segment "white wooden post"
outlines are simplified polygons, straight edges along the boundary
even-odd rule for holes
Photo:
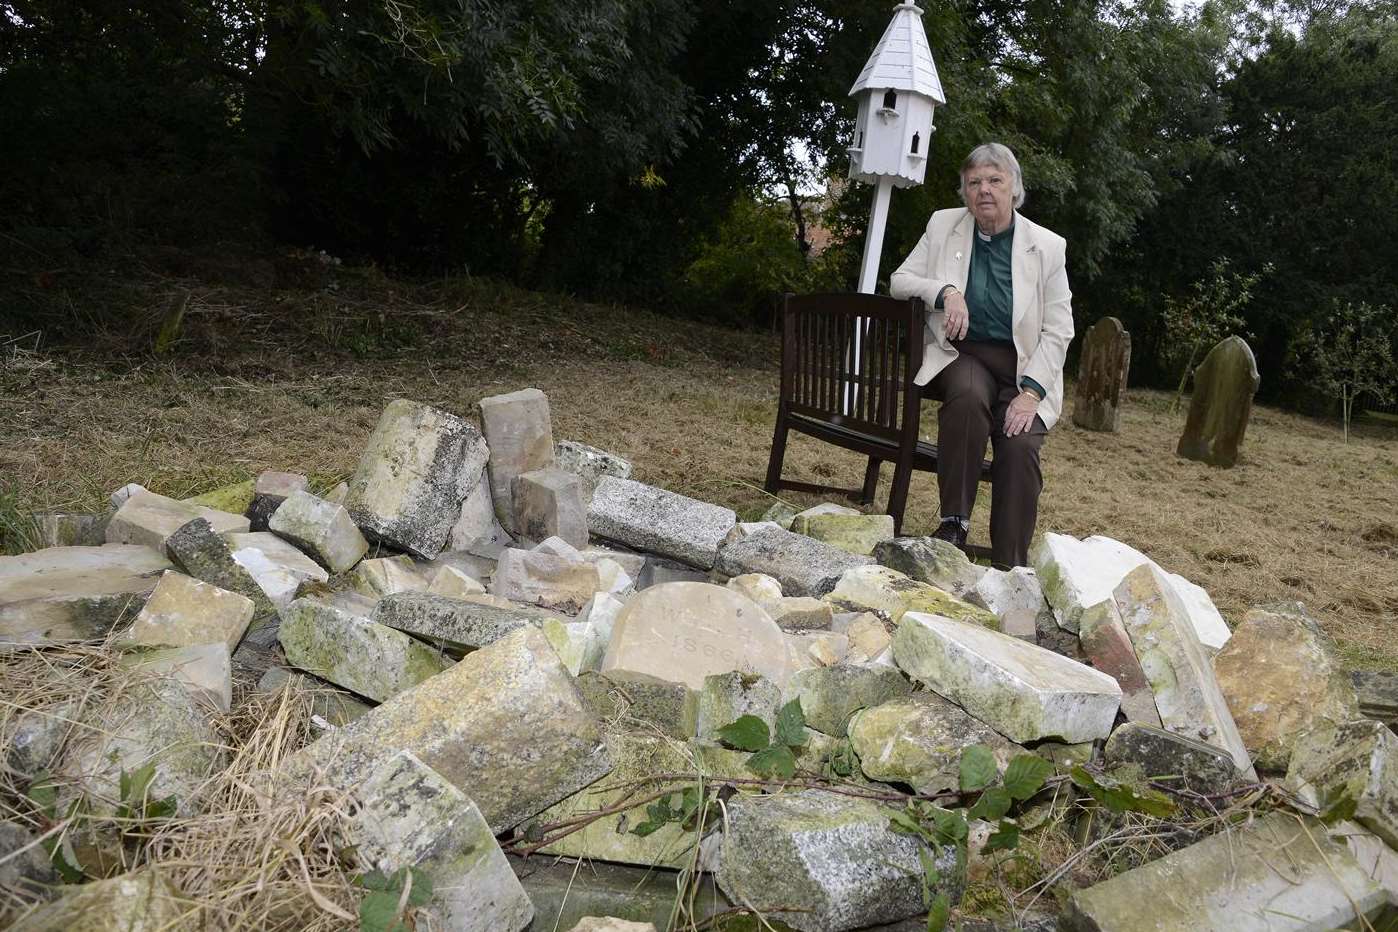
[[[865,242],[858,287],[860,293],[871,294],[875,293],[882,246],[893,183],[891,176],[881,176],[876,186]],[[853,375],[860,376],[862,338],[866,321],[859,317],[856,322],[850,370]],[[858,384],[850,382],[845,385],[843,413],[847,415],[851,414],[858,399]]]

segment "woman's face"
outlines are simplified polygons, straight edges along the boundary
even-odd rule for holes
[[[993,165],[985,165],[970,169],[964,176],[965,199],[968,207],[972,212],[981,228],[998,232],[1008,227],[1012,217],[1013,205],[1013,192],[1012,177],[1010,173]]]

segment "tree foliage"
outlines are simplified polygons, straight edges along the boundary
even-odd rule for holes
[[[1333,300],[1329,314],[1310,329],[1302,332],[1293,346],[1293,361],[1314,385],[1340,402],[1343,434],[1347,444],[1354,402],[1364,395],[1380,404],[1392,401],[1398,384],[1398,370],[1392,349],[1398,330],[1392,310],[1387,307]]]

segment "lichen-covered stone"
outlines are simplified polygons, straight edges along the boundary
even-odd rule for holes
[[[192,578],[170,569],[164,573],[121,642],[123,646],[156,647],[178,647],[218,642],[225,644],[230,652],[236,648],[252,620],[255,608],[253,601],[244,596]]]
[[[584,671],[599,669],[607,644],[607,640],[600,629],[585,621],[568,622],[560,620],[549,619],[542,624],[541,628],[567,670],[575,676]]]
[[[473,800],[405,750],[371,773],[356,795],[361,804],[354,816],[348,839],[362,865],[389,876],[406,867],[415,867],[432,880],[433,894],[425,909],[437,923],[456,932],[518,932],[529,925],[534,915],[533,906]]]
[[[513,538],[497,520],[489,480],[484,478],[469,492],[463,501],[445,546],[448,552],[468,551],[486,553],[493,553],[501,547],[514,543]]]
[[[235,559],[247,566],[239,555],[243,551],[253,549],[260,551],[272,565],[292,575],[302,582],[328,582],[329,574],[324,568],[291,543],[268,531],[243,533],[230,533],[221,535],[228,544]]]
[[[616,618],[611,639],[602,666],[602,672],[624,671],[644,674],[701,690],[707,675],[734,671],[764,675],[780,688],[785,686],[791,671],[784,634],[757,604],[731,590],[707,583],[675,582],[649,588],[633,596]]]
[[[196,700],[179,683],[160,675],[138,678],[108,701],[94,705],[84,727],[75,730],[56,770],[58,782],[66,786],[60,797],[60,811],[75,795],[83,795],[95,816],[111,816],[121,799],[120,785],[122,773],[130,774],[149,764],[155,769],[147,794],[154,801],[173,796],[178,815],[186,816],[201,810],[198,791],[209,775],[225,763],[223,744]]]
[[[0,889],[12,895],[17,894],[26,899],[41,897],[47,888],[61,881],[53,866],[47,853],[34,835],[22,825],[12,821],[0,821]]]
[[[91,880],[80,885],[63,885],[60,897],[31,913],[14,927],[14,932],[140,932],[180,928],[188,923],[189,902],[156,866],[148,866],[108,879]]]
[[[808,726],[836,738],[845,736],[851,716],[859,710],[881,705],[893,699],[912,693],[912,683],[894,667],[841,664],[804,669],[792,674],[784,699],[799,698]]]
[[[1230,469],[1237,462],[1251,410],[1253,397],[1261,381],[1253,351],[1241,336],[1234,334],[1216,343],[1193,373],[1194,387],[1185,426],[1177,447],[1178,456]]]
[[[854,663],[871,661],[888,651],[892,642],[891,624],[873,613],[838,613],[832,620],[832,630],[846,634],[849,639],[851,654]]]
[[[12,556],[0,556],[0,648],[101,637],[138,612],[171,563],[160,552],[144,546],[126,545],[107,545],[95,547],[58,547]]]
[[[796,515],[790,529],[795,533],[803,534],[854,554],[871,555],[877,545],[894,537],[895,529],[893,516],[885,514],[857,514],[851,515],[830,514],[810,515]]]
[[[395,399],[385,407],[350,480],[345,507],[366,535],[429,560],[442,551],[467,495],[481,480],[489,450],[480,432],[468,420],[408,399]]]
[[[837,932],[901,920],[923,911],[923,873],[919,857],[920,840],[893,832],[889,825],[891,810],[874,802],[812,790],[765,796],[737,796],[727,804],[727,828],[717,880],[727,896],[803,932]],[[953,901],[959,898],[950,878],[955,877],[955,850],[950,845],[932,854],[941,878],[936,887],[950,891]]]
[[[785,530],[789,530],[792,522],[800,510],[781,501],[776,501],[764,512],[759,521],[774,523]]]
[[[1334,647],[1302,605],[1293,603],[1249,610],[1223,649],[1213,659],[1213,671],[1244,743],[1259,770],[1285,771],[1296,738],[1324,721],[1343,722],[1361,717],[1355,687],[1334,653]]]
[[[586,547],[589,534],[582,479],[572,473],[552,466],[517,475],[512,482],[512,497],[515,514],[514,526],[521,537],[527,540],[541,541],[551,537],[560,537],[576,548]]]
[[[693,784],[702,768],[697,756],[688,746],[668,738],[646,733],[608,733],[605,740],[612,767],[611,773],[540,814],[537,821],[543,824],[563,822],[616,805],[635,793],[638,787],[648,794],[672,787],[677,794]],[[547,855],[577,857],[644,866],[682,868],[693,861],[695,832],[671,821],[648,835],[636,835],[630,830],[647,821],[646,803],[601,818],[541,849]],[[682,776],[660,781],[658,774],[695,774],[690,780]]]
[[[293,543],[332,574],[344,573],[358,563],[368,551],[368,543],[345,508],[325,501],[303,491],[289,495],[269,520],[269,529],[277,535]]]
[[[301,669],[380,703],[415,686],[449,667],[452,663],[434,650],[401,632],[310,598],[301,598],[292,603],[285,614],[279,636],[288,661]]]
[[[1365,916],[1377,914],[1388,906],[1382,886],[1366,874],[1341,842],[1329,838],[1322,822],[1275,811],[1237,829],[1225,830],[1191,846],[1073,894],[1058,927],[1066,932],[1139,932],[1143,930],[1227,930],[1231,932],[1268,932],[1352,928],[1357,919],[1355,907]]]
[[[922,692],[897,697],[858,712],[849,725],[849,737],[865,776],[879,781],[908,783],[921,793],[936,793],[959,788],[959,767],[962,750],[972,745],[982,745],[991,750],[1001,771],[1020,750],[993,729],[984,724],[953,703],[933,693]]]
[[[904,671],[1018,744],[1053,737],[1072,744],[1108,736],[1120,702],[1121,690],[1110,676],[1009,636],[973,624],[920,613],[908,613],[894,634],[893,656]]]
[[[970,599],[978,582],[987,574],[987,569],[971,562],[963,551],[950,542],[931,537],[900,537],[878,543],[872,554],[880,564],[903,573],[914,579],[934,586],[962,599]]]
[[[745,715],[751,715],[765,722],[774,731],[777,711],[782,701],[782,689],[762,676],[732,672],[706,676],[699,692],[698,713],[698,736],[700,740],[717,742],[720,729]]]
[[[218,534],[249,531],[249,521],[240,514],[232,514],[202,506],[189,504],[142,490],[131,495],[109,520],[106,530],[107,543],[134,544],[146,546],[163,552],[166,539],[181,527],[197,517],[204,517]]]
[[[1231,757],[1227,752],[1212,745],[1158,728],[1134,722],[1127,722],[1115,730],[1105,745],[1104,753],[1108,763],[1126,762],[1139,765],[1147,779],[1204,794],[1223,793],[1238,781],[1238,771]]]
[[[39,541],[42,548],[81,546],[100,546],[106,542],[105,529],[110,516],[106,513],[51,512],[38,512],[33,515],[39,534]]]
[[[922,612],[974,623],[998,631],[999,620],[994,614],[981,607],[962,600],[941,589],[913,579],[900,572],[878,565],[855,567],[843,573],[834,589],[822,598],[843,612],[875,612],[897,623],[906,612]]]
[[[452,566],[441,566],[436,571],[427,590],[429,594],[453,598],[459,598],[465,595],[485,593],[485,588],[478,580],[459,568]]]
[[[731,578],[750,573],[762,573],[777,579],[785,596],[821,597],[833,588],[843,573],[852,568],[873,563],[872,557],[852,554],[806,536],[777,528],[769,528],[738,540],[725,542],[719,550],[714,568],[718,573]]]
[[[530,624],[538,626],[557,617],[547,612],[518,604],[508,608],[423,593],[400,593],[383,598],[375,605],[371,618],[375,622],[457,651],[474,650],[487,645]]]
[[[604,775],[611,768],[597,720],[583,702],[576,686],[542,633],[530,625],[470,654],[452,668],[389,700],[360,719],[308,746],[284,766],[287,778],[309,778],[318,771],[333,786],[354,788],[388,757],[406,749],[475,801],[495,834],[506,831]]]
[[[197,518],[178,529],[167,539],[166,548],[172,559],[187,575],[223,590],[240,594],[253,602],[254,610],[250,630],[277,625],[277,608],[264,587],[246,567],[236,560],[225,539],[215,532],[207,519]]]
[[[577,441],[561,440],[555,444],[554,455],[555,465],[580,477],[583,482],[585,499],[590,499],[593,490],[601,479],[608,476],[623,479],[631,478],[633,468],[631,463],[619,455]]]
[[[584,672],[577,677],[577,686],[584,701],[598,720],[611,726],[618,723],[636,723],[656,729],[665,736],[683,740],[692,738],[697,734],[698,692],[682,684],[654,679],[641,674]]]
[[[761,606],[771,614],[771,611],[783,597],[781,585],[775,578],[762,573],[749,573],[737,576],[727,580],[726,587],[745,596]]]
[[[1320,809],[1334,808],[1338,811],[1353,805],[1353,819],[1380,836],[1390,847],[1398,847],[1398,737],[1385,725],[1368,719],[1343,723],[1324,722],[1298,738],[1294,746],[1286,779],[1286,785],[1304,801]]]
[[[638,549],[648,551],[705,569],[713,568],[719,546],[728,532],[736,523],[736,515],[732,510],[631,480],[606,477],[598,484],[588,507],[588,526],[592,534]]]
[[[186,504],[201,506],[234,515],[245,515],[254,501],[255,491],[255,480],[248,480],[217,488],[207,492],[180,500]]]
[[[1163,728],[1200,739],[1228,751],[1245,779],[1257,779],[1249,755],[1181,598],[1157,568],[1146,563],[1128,573],[1114,592],[1113,596],[1141,667],[1151,685]]]
[[[7,725],[6,732],[9,737],[9,746],[6,750],[4,760],[12,779],[22,785],[53,769],[55,759],[67,736],[74,727],[73,720],[79,705],[73,699],[45,706],[15,712]]]

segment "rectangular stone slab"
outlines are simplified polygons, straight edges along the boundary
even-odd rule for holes
[[[291,779],[318,777],[345,789],[356,787],[385,759],[406,749],[475,801],[495,834],[508,830],[604,775],[611,769],[599,725],[541,631],[529,626],[473,653],[448,670],[395,697],[339,731],[319,739],[287,762],[283,772]]]
[[[110,544],[96,547],[58,547],[12,556],[0,556],[0,649],[63,640],[99,638],[139,611],[164,572],[172,565],[159,551],[144,546]]]
[[[1211,663],[1177,593],[1157,568],[1147,563],[1129,572],[1114,592],[1114,599],[1142,669],[1153,690],[1162,725],[1167,729],[1206,741],[1228,752],[1246,779],[1255,780],[1257,774],[1213,672]]]
[[[720,548],[714,568],[721,575],[731,577],[752,573],[762,573],[777,579],[785,596],[820,597],[831,591],[847,570],[876,562],[872,557],[852,554],[809,537],[771,526],[739,540],[725,541]]]
[[[375,771],[357,795],[362,804],[353,819],[349,837],[361,864],[378,870],[388,876],[405,867],[416,867],[431,879],[434,891],[426,910],[446,928],[459,932],[518,932],[530,924],[535,910],[475,803],[406,750]]]
[[[522,606],[517,609],[502,608],[490,605],[423,593],[401,593],[384,597],[375,606],[372,618],[375,622],[454,649],[463,651],[481,648],[528,625],[540,625],[546,620],[560,618],[551,612]]]
[[[1241,829],[1221,832],[1191,846],[1074,894],[1059,927],[1067,932],[1137,932],[1141,930],[1227,930],[1231,932],[1281,932],[1285,930],[1325,930],[1347,927],[1356,920],[1355,905],[1365,916],[1380,912],[1388,905],[1384,889],[1360,867],[1343,843],[1330,838],[1321,822],[1276,811]]]
[[[216,533],[247,532],[251,525],[246,517],[183,502],[147,491],[141,490],[131,495],[110,519],[106,529],[107,543],[139,544],[163,551],[166,538],[196,517],[204,517]]]
[[[915,612],[905,614],[893,640],[894,657],[899,667],[934,691],[958,705],[1018,744],[1051,737],[1073,744],[1108,736],[1121,701],[1121,689],[1110,676],[1044,649],[978,625]]]
[[[736,515],[732,510],[631,480],[606,477],[598,484],[588,508],[587,521],[592,534],[635,548],[679,560],[704,569],[713,567],[720,543],[736,523]]]
[[[382,702],[436,675],[451,665],[450,661],[428,646],[401,632],[309,598],[295,600],[288,608],[278,635],[289,663],[365,697]]]

